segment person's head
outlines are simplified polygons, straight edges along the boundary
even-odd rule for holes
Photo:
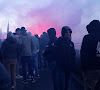
[[[27,29],[26,31],[25,27],[21,27],[21,34],[22,34],[26,33]]]
[[[47,35],[48,33],[49,38],[57,36],[56,35],[56,30],[53,28],[51,28],[47,30]]]
[[[86,28],[88,32],[89,33],[100,32],[100,21],[98,20],[94,20],[90,22],[86,27]]]
[[[62,30],[61,33],[62,37],[67,38],[71,38],[72,31],[70,27],[66,26],[65,26],[61,28],[63,29]]]
[[[33,35],[37,38],[39,38],[38,34]]]
[[[8,32],[7,34],[7,38],[12,37],[13,37],[13,33],[12,32]]]
[[[25,28],[26,27],[21,27],[21,30],[24,30]]]
[[[32,33],[30,32],[26,33],[30,36],[32,36]]]
[[[18,27],[15,31],[17,35],[20,35],[21,31],[20,27],[19,29]]]
[[[48,33],[44,32],[43,31],[43,35],[46,35]]]

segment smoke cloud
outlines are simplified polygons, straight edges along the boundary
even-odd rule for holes
[[[8,20],[9,22],[10,31],[14,32],[17,27],[21,28],[19,27],[25,26],[27,30],[32,32],[33,36],[35,34],[42,34],[43,31],[48,31],[46,30],[52,27],[54,27],[55,28],[57,32],[57,36],[59,37],[61,32],[61,29],[62,27],[67,25],[67,26],[71,27],[71,28],[73,32],[72,36],[72,40],[76,43],[81,43],[81,41],[84,35],[87,34],[86,27],[86,26],[91,20],[96,19],[100,20],[100,4],[99,6],[100,0],[0,0],[0,27],[4,33],[7,29]]]

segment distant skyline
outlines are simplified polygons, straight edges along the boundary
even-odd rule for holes
[[[96,19],[100,20],[100,0],[0,0],[0,28],[4,31],[2,32],[7,32],[7,28],[8,22],[9,20],[9,30],[13,32],[14,32],[16,28],[20,28],[23,26],[25,26],[27,30],[32,32],[33,36],[35,34],[42,34],[43,31],[47,31],[50,27],[54,27],[55,28],[57,32],[57,36],[60,36],[61,28],[66,25],[70,26],[71,27],[73,32],[72,36],[72,40],[75,42],[79,42],[80,43],[84,35],[87,34],[86,28],[85,28],[86,26],[91,20]]]

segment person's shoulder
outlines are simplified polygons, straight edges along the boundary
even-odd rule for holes
[[[62,39],[62,37],[60,37],[56,39],[55,43],[56,45],[60,43],[61,43]]]
[[[75,43],[71,40],[69,41],[73,44]]]
[[[16,38],[19,38],[19,35],[15,35],[12,37]]]
[[[84,35],[84,37],[89,37],[90,35],[91,34],[88,34]]]
[[[36,37],[32,36],[33,39],[38,39]]]
[[[91,36],[88,34],[84,36],[83,39],[84,40],[89,38]]]
[[[82,42],[83,43],[89,43],[93,41],[94,40],[92,36],[89,34],[88,34],[84,36]]]
[[[7,42],[7,39],[6,39],[1,43],[4,44]]]
[[[59,37],[58,39],[57,37],[57,41],[62,40],[62,37]]]

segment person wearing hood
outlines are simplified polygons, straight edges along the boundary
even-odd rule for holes
[[[53,28],[51,28],[47,30],[48,38],[49,36],[49,41],[47,45],[45,50],[44,50],[42,54],[44,58],[45,57],[50,64],[51,62],[55,60],[51,59],[54,57],[53,52],[54,51],[52,51],[54,47],[54,43],[55,43],[57,39],[56,34],[56,30]]]
[[[90,22],[86,27],[88,34],[84,36],[82,43],[80,54],[82,66],[84,80],[85,86],[85,88],[83,89],[87,90],[89,89],[94,90],[98,90],[96,89],[95,89],[98,81],[100,80],[100,43],[99,45],[100,41],[100,21],[98,20],[94,20]],[[100,84],[99,85],[100,87]]]
[[[34,45],[34,41],[33,43],[32,37],[27,34],[27,31],[24,27],[22,30],[21,37],[22,41],[21,48],[21,61],[22,65],[23,79],[23,83],[26,84],[28,83],[27,78],[26,63],[28,65],[28,69],[29,69],[31,76],[31,80],[33,84],[35,82],[33,73],[32,64],[31,57],[32,59],[32,52]]]
[[[59,37],[55,43],[55,47],[56,55],[55,53],[56,61],[56,66],[57,74],[56,79],[58,86],[59,87],[55,90],[68,90],[69,86],[70,76],[71,76],[71,72],[73,72],[75,67],[74,68],[75,64],[75,55],[76,55],[75,51],[74,44],[71,40],[71,36],[72,32],[71,28],[67,26],[64,26],[63,28],[62,26],[61,37]]]
[[[13,37],[13,33],[11,32],[10,31],[7,35],[7,39],[4,41],[3,42],[1,48],[1,49],[3,53],[3,62],[5,67],[9,73],[9,77],[11,74],[11,84],[12,88],[14,88],[15,82],[16,68],[17,59],[18,51],[18,45],[17,40]]]
[[[43,54],[44,59],[48,61],[48,67],[50,71],[51,76],[53,81],[54,90],[57,90],[56,77],[56,62],[54,56],[55,58],[54,49],[55,51],[54,47],[54,43],[55,43],[57,39],[56,34],[56,30],[53,28],[51,28],[47,30],[47,33],[49,38],[49,42],[45,50],[44,49],[42,56]]]

